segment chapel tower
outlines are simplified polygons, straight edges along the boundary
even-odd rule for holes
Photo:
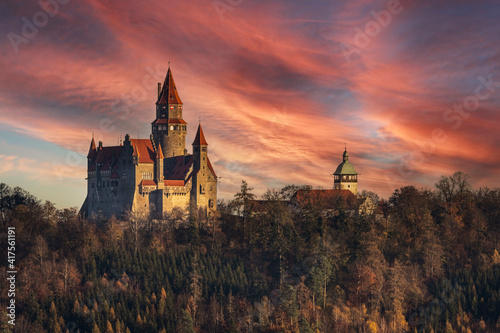
[[[357,181],[357,177],[358,173],[357,173],[352,165],[348,160],[349,156],[346,147],[343,156],[343,162],[339,165],[334,173],[334,189],[343,190],[350,190],[357,197],[357,188],[358,186]]]

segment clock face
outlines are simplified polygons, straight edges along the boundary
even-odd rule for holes
[[[172,124],[170,127],[170,130],[173,130],[174,128],[174,126]]]

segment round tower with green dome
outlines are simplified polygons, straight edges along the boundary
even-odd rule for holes
[[[357,177],[358,173],[357,173],[352,165],[348,160],[349,156],[346,148],[343,154],[343,162],[339,165],[334,173],[334,189],[343,190],[350,190],[357,197]]]

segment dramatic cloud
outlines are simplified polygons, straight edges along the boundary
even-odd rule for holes
[[[169,61],[184,105],[190,145],[199,117],[203,123],[212,161],[220,178],[220,197],[230,198],[245,178],[260,194],[267,188],[293,183],[329,187],[346,142],[354,166],[360,174],[360,187],[387,196],[398,186],[410,184],[432,187],[438,176],[460,170],[469,173],[475,186],[500,187],[498,114],[500,102],[500,24],[496,23],[500,11],[493,0],[474,3],[467,1],[347,1],[343,2],[307,1],[156,1],[145,4],[135,1],[71,1],[44,0],[23,5],[9,2],[0,5],[0,32],[4,37],[0,43],[2,75],[0,81],[0,141],[9,142],[8,147],[2,144],[0,173],[2,181],[41,188],[45,178],[59,174],[57,191],[46,187],[49,197],[60,205],[67,204],[64,185],[81,191],[70,204],[79,206],[85,194],[85,157],[92,131],[106,145],[114,145],[125,135],[148,137],[153,118],[157,82],[163,81]],[[44,154],[35,154],[28,148],[45,141]],[[30,168],[31,182],[18,180]]]

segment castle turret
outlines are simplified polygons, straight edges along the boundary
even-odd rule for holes
[[[205,138],[202,128],[200,123],[196,136],[193,142],[193,172],[195,173],[195,177],[193,177],[193,184],[192,195],[196,206],[210,208],[209,202],[210,198],[207,192],[207,188],[209,181],[209,175],[210,171],[208,165],[207,148],[208,144]]]
[[[334,189],[349,190],[357,197],[357,177],[358,173],[357,173],[352,165],[349,161],[349,156],[346,148],[343,154],[343,162],[339,165],[334,173]]]
[[[205,139],[201,124],[200,124],[198,128],[197,133],[192,145],[193,145],[194,170],[198,170],[203,169],[204,165],[206,168],[207,160],[207,148],[208,144]]]
[[[156,103],[156,118],[152,123],[152,132],[155,143],[160,143],[165,157],[179,156],[184,154],[185,146],[185,140],[187,128],[187,124],[182,118],[182,102],[178,94],[172,74],[171,68],[169,68],[163,85],[158,94],[158,99]]]

